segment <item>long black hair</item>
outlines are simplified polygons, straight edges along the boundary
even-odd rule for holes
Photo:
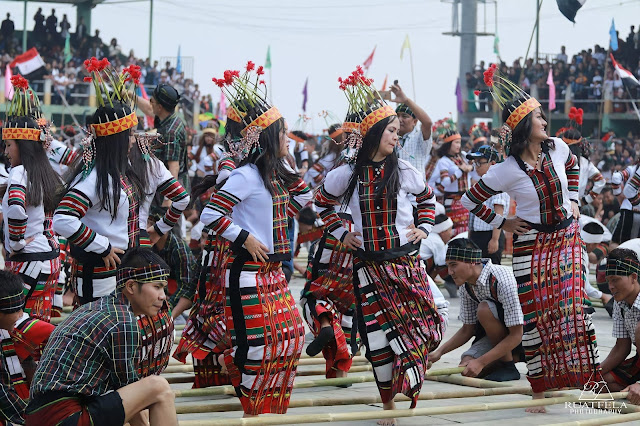
[[[529,143],[529,138],[532,131],[532,121],[535,110],[525,116],[516,126],[512,131],[509,155],[520,157]],[[520,98],[511,101],[506,104],[502,111],[502,121],[506,122],[510,115],[520,104],[524,103],[528,99]],[[550,148],[554,150],[554,143],[552,139],[548,139],[542,143]],[[542,109],[540,109],[541,116],[546,121],[548,120]]]
[[[126,177],[132,185],[134,192],[134,197],[140,200],[143,196],[145,189],[138,174],[134,172],[129,163],[128,157],[130,129],[113,135],[97,137],[95,141],[94,166],[97,176],[95,189],[100,201],[99,209],[110,210],[112,221],[117,217],[119,200],[122,188],[121,177]],[[77,180],[78,175],[82,173],[84,162],[79,160],[67,173],[64,178],[65,182],[65,188],[67,192]]]
[[[259,138],[259,148],[255,150],[240,162],[239,166],[250,164],[255,164],[262,179],[265,187],[271,195],[275,195],[275,189],[272,182],[272,178],[274,173],[277,180],[287,187],[293,183],[298,179],[298,175],[291,171],[285,166],[284,159],[278,156],[280,149],[280,135],[284,130],[284,118],[280,118],[261,132]]]
[[[356,189],[360,173],[365,166],[371,164],[373,158],[378,149],[383,134],[386,128],[392,121],[398,118],[395,116],[390,116],[380,121],[371,127],[363,139],[361,147],[358,152],[352,174],[349,181],[349,184],[343,198],[343,206],[348,206],[349,201]],[[383,160],[384,166],[384,176],[376,191],[376,199],[380,200],[386,188],[386,199],[390,201],[396,197],[400,187],[399,168],[399,162],[396,154],[392,153]]]
[[[61,182],[60,177],[53,169],[41,141],[23,140],[16,140],[17,145],[20,155],[21,162],[27,174],[26,197],[26,204],[35,207],[42,204],[44,208],[45,213],[53,213],[57,205],[56,193]],[[32,118],[22,118],[20,127],[24,127],[25,123],[30,128],[38,128]]]
[[[589,160],[589,155],[590,153],[588,149],[584,150],[581,142],[577,142],[569,145],[571,152],[578,158],[583,157]],[[582,135],[578,130],[573,128],[568,128],[562,135],[562,139],[578,140],[582,140]]]
[[[135,171],[135,175],[137,176],[141,189],[140,193],[142,197],[155,193],[155,189],[149,193],[151,176],[157,173],[157,167],[156,158],[153,152],[149,152],[149,159],[145,160],[136,139],[136,142],[131,147],[129,151],[129,155],[130,168]]]

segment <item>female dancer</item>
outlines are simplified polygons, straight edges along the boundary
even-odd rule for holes
[[[46,149],[51,137],[48,133],[46,121],[40,114],[37,98],[22,76],[17,75],[12,78],[15,94],[8,109],[6,122],[1,134],[5,144],[5,154],[11,165],[6,188],[2,201],[4,231],[4,250],[5,268],[21,276],[25,286],[26,303],[24,310],[32,317],[47,321],[51,318],[53,300],[60,270],[59,247],[57,240],[53,236],[51,225],[51,217],[56,206],[55,193],[61,180],[52,168],[47,157]]]
[[[517,280],[520,300],[525,321],[522,341],[534,399],[543,398],[546,390],[567,387],[581,387],[593,377],[598,381],[600,367],[594,328],[590,316],[583,311],[584,282],[588,279],[578,221],[578,162],[563,139],[547,137],[546,129],[547,123],[538,101],[525,93],[503,76],[495,74],[494,65],[484,75],[495,99],[503,105],[502,119],[505,123],[501,130],[506,136],[505,152],[508,156],[504,162],[495,165],[463,196],[462,203],[477,217],[494,226],[514,233],[513,268]],[[483,202],[499,192],[506,192],[517,202],[516,217],[507,219],[486,207]],[[545,412],[544,407],[532,407],[527,412]]]
[[[454,224],[453,231],[453,236],[467,231],[469,216],[467,210],[460,204],[460,199],[469,186],[469,179],[468,175],[474,167],[466,162],[465,153],[461,151],[461,136],[457,131],[452,119],[441,121],[436,126],[436,132],[443,141],[437,151],[439,159],[432,175],[432,180],[443,195],[443,202],[447,216],[451,218]]]
[[[312,193],[304,181],[285,165],[284,158],[288,152],[286,123],[276,108],[267,104],[265,94],[258,88],[262,67],[256,69],[257,77],[251,72],[256,66],[250,61],[243,75],[236,71],[226,71],[224,79],[214,81],[223,88],[231,106],[242,119],[244,140],[230,148],[240,162],[219,191],[214,194],[201,215],[201,221],[215,232],[230,241],[233,252],[229,257],[225,279],[227,295],[226,313],[227,329],[231,337],[232,349],[226,353],[225,362],[246,415],[286,412],[304,338],[304,330],[301,319],[281,268],[281,261],[291,259],[290,243],[287,234],[287,216],[293,216],[312,199]]]
[[[359,148],[354,164],[341,165],[329,173],[316,196],[315,203],[328,231],[348,248],[356,250],[354,262],[354,284],[360,335],[366,347],[385,409],[394,409],[394,395],[400,391],[413,399],[411,407],[415,407],[427,367],[428,352],[437,347],[442,337],[441,319],[435,306],[426,275],[417,258],[420,241],[425,238],[433,225],[435,209],[433,192],[424,182],[421,174],[406,161],[398,159],[394,151],[398,141],[399,124],[395,111],[381,100],[359,67],[346,80],[339,80],[353,110],[361,119],[359,132],[363,138],[354,145]],[[351,209],[356,232],[347,232],[334,207],[341,204]],[[416,198],[418,220],[415,224],[410,195]],[[380,424],[396,424],[394,419]],[[362,99],[370,99],[372,103],[363,103]]]
[[[338,165],[342,157],[343,143],[346,135],[340,124],[332,124],[328,130],[329,134],[325,142],[321,156],[306,173],[304,177],[306,183],[312,188],[319,186],[328,173]]]

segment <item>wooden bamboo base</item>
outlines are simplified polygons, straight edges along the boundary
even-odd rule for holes
[[[538,406],[546,406],[580,401],[580,395],[571,395],[571,396],[529,400],[474,404],[470,404],[442,407],[430,407],[411,409],[404,409],[343,413],[320,413],[296,415],[265,416],[249,418],[210,420],[184,420],[180,422],[181,426],[238,426],[261,425],[278,425],[298,423],[314,423],[365,420],[375,420],[385,418],[395,418],[454,414],[507,409],[524,408]],[[626,398],[627,392],[611,393],[614,399]],[[634,413],[626,416],[632,416],[640,413]],[[629,417],[629,421],[636,418]]]
[[[551,424],[546,426],[594,426],[615,424],[631,422],[640,420],[640,413],[636,412],[634,413],[617,415],[610,417],[593,419]]]
[[[429,375],[424,379],[427,380],[434,381],[471,387],[476,388],[481,388],[485,389],[490,388],[507,388],[512,386],[508,383],[502,382],[498,382],[475,378],[470,377],[458,376],[443,376],[441,375],[437,376],[433,376]]]
[[[190,361],[183,364],[178,362],[174,363],[170,362],[168,366],[163,373],[167,374],[172,373],[186,373],[193,372],[193,365]],[[321,365],[325,365],[326,361],[324,358],[300,358],[298,366]],[[353,365],[365,364],[369,361],[363,356],[357,356],[353,358]]]
[[[317,387],[330,386],[341,386],[375,381],[373,375],[363,375],[359,376],[353,376],[342,378],[326,379],[308,380],[301,382],[295,382],[293,387],[296,389]],[[207,388],[178,390],[174,391],[176,397],[195,397],[221,395],[236,395],[232,386],[219,386]],[[436,370],[430,370],[426,373],[428,377],[433,377],[445,375],[457,374],[464,370],[460,367],[449,368]]]

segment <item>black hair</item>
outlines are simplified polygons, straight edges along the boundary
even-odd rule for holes
[[[346,207],[356,189],[360,173],[365,166],[371,163],[373,157],[377,151],[383,134],[386,128],[393,120],[397,120],[397,116],[390,116],[378,122],[371,127],[363,139],[362,145],[357,154],[356,160],[348,186],[343,199],[343,205]],[[392,153],[383,160],[384,164],[384,177],[377,187],[376,194],[376,199],[380,200],[386,188],[386,198],[390,201],[395,199],[400,188],[399,165],[397,154]]]
[[[524,151],[529,142],[528,139],[532,131],[532,122],[534,110],[525,116],[516,126],[512,131],[510,150],[510,155],[520,157]],[[507,103],[502,111],[502,121],[506,122],[512,111],[527,100],[526,98],[518,98]],[[554,143],[552,139],[548,139],[542,143],[547,145],[550,149],[554,149]],[[543,119],[547,121],[546,115],[545,115],[541,108],[540,113]]]
[[[449,141],[451,142],[442,143],[438,149],[437,150],[437,155],[441,158],[449,156],[449,151],[451,147],[453,140]],[[443,135],[443,140],[451,136],[458,134],[457,130],[450,129]]]
[[[304,141],[308,139],[309,139],[309,135],[308,135],[302,131],[298,130],[294,130],[290,132],[292,133],[292,134],[301,139]]]
[[[14,296],[24,291],[24,285],[22,280],[19,275],[13,273],[7,270],[0,270],[0,298]],[[12,313],[17,312],[23,308],[21,307],[11,311],[4,311],[1,313]]]
[[[584,231],[589,234],[596,234],[600,235],[604,234],[604,230],[601,225],[598,224],[594,222],[591,222],[586,224],[583,228]]]
[[[282,158],[279,158],[280,144],[280,134],[284,131],[285,122],[282,117],[261,131],[258,142],[260,146],[256,149],[240,162],[239,166],[250,164],[255,164],[262,179],[265,187],[271,195],[275,195],[275,189],[272,180],[275,171],[275,178],[279,181],[287,188],[298,179],[298,175],[286,167]],[[264,111],[259,107],[247,113],[248,116],[255,115],[261,115]]]
[[[152,265],[160,265],[161,268],[169,272],[170,268],[166,263],[159,255],[149,248],[139,247],[133,247],[127,251],[127,253],[122,258],[118,269],[125,268],[140,268]]]
[[[149,152],[149,159],[145,161],[139,147],[137,140],[131,147],[129,154],[129,158],[131,169],[136,171],[135,174],[139,181],[141,192],[141,199],[144,199],[148,195],[153,195],[145,192],[151,188],[149,188],[152,175],[157,174],[157,164],[155,160],[156,158],[152,151]]]
[[[564,133],[560,136],[564,139],[576,140],[580,140],[582,137],[581,133],[576,129],[570,128],[563,132]],[[575,143],[570,145],[569,146],[571,152],[578,157],[582,156],[588,159],[589,155],[589,152],[583,152],[582,145],[579,143]]]
[[[467,238],[458,238],[451,240],[448,242],[448,246],[452,248],[458,248],[475,249],[480,250],[480,248],[471,240]]]
[[[445,214],[440,214],[435,217],[435,222],[434,222],[436,225],[444,222],[448,219],[448,216]]]
[[[633,250],[619,247],[609,253],[608,259],[619,260],[633,260],[637,262],[639,261],[637,253]]]
[[[35,207],[42,204],[44,208],[45,213],[53,213],[57,206],[57,201],[56,194],[61,181],[59,176],[53,169],[41,141],[23,140],[16,140],[21,162],[27,174],[26,195],[26,204]],[[23,122],[19,127],[24,127],[24,117]],[[29,118],[25,121],[33,121],[33,119]],[[34,121],[32,124],[37,128],[37,126]],[[35,128],[29,125],[28,127]]]
[[[138,200],[142,199],[145,190],[138,175],[132,169],[128,158],[130,130],[95,138],[94,167],[97,175],[96,184],[96,189],[100,202],[100,209],[109,210],[113,221],[117,217],[119,200],[122,188],[121,177],[126,177],[133,186],[134,196]],[[82,173],[84,162],[79,160],[65,175],[65,188],[67,192],[77,180],[78,175]]]
[[[312,226],[314,225],[317,218],[317,214],[310,206],[306,206],[300,210],[298,217],[298,222],[304,224]]]

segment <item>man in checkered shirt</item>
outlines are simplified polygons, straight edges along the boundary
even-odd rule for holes
[[[606,278],[614,300],[613,315],[613,330],[612,334],[616,339],[616,343],[605,360],[601,364],[603,376],[611,392],[616,392],[624,389],[629,391],[628,399],[632,403],[637,405],[640,401],[640,384],[636,383],[640,380],[640,355],[638,351],[638,343],[640,339],[640,284],[637,279],[640,272],[640,262],[635,251],[623,248],[617,248],[610,253],[607,262]],[[636,346],[636,352],[634,356],[627,359],[632,349],[632,344]]]
[[[58,424],[76,424],[80,426],[110,426],[129,422],[133,424],[148,424],[141,411],[149,410],[149,424],[164,426],[174,426],[178,424],[175,411],[174,394],[165,378],[155,375],[140,379],[138,372],[138,356],[141,339],[136,316],[141,314],[152,316],[157,314],[165,299],[165,288],[167,284],[168,268],[165,262],[149,249],[133,248],[124,256],[118,269],[118,280],[116,290],[111,294],[84,305],[75,311],[52,332],[32,381],[30,392],[31,400],[25,411],[25,426],[34,426]]]
[[[443,355],[465,344],[472,338],[476,338],[470,349],[463,354],[460,366],[466,367],[462,374],[471,377],[483,377],[488,380],[499,381],[517,380],[521,377],[513,361],[524,361],[521,343],[523,331],[524,318],[518,296],[517,283],[512,271],[506,267],[492,264],[491,259],[481,259],[481,250],[469,239],[460,238],[450,241],[447,253],[446,261],[449,272],[459,289],[458,294],[460,298],[460,316],[463,326],[446,342],[430,355],[430,360],[435,362]]]

